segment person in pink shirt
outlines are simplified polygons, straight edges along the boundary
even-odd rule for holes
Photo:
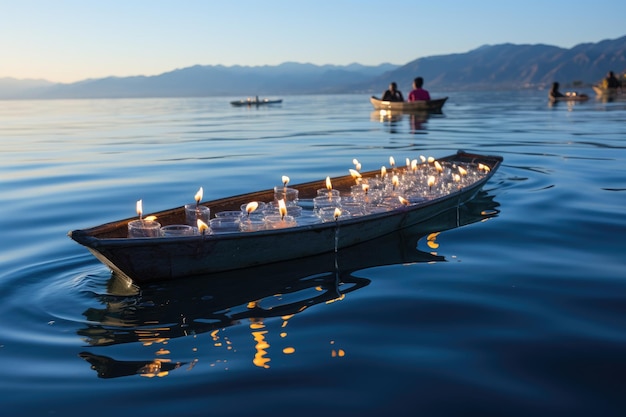
[[[423,84],[423,77],[416,77],[413,82],[413,90],[409,93],[408,98],[408,102],[427,100],[431,100],[430,95],[428,91],[422,88]]]

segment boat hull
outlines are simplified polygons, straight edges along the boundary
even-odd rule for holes
[[[229,103],[233,106],[239,107],[244,106],[251,106],[249,107],[256,106],[267,105],[276,104],[280,104],[282,103],[282,99],[276,100],[271,100],[265,99],[263,100],[244,100],[232,101]]]
[[[409,227],[429,219],[444,211],[462,204],[473,197],[491,177],[502,161],[502,157],[474,155],[460,152],[450,158],[458,163],[479,162],[489,166],[490,172],[471,185],[441,197],[409,205],[403,205],[393,210],[326,223],[318,223],[290,228],[241,233],[179,237],[146,238],[130,239],[125,236],[128,219],[85,230],[74,230],[69,233],[70,237],[90,250],[94,256],[114,271],[138,283],[175,279],[196,275],[203,275],[252,267],[336,251]],[[273,189],[205,203],[217,211],[221,208],[234,208],[251,201],[268,201],[273,199]],[[180,208],[153,214],[164,224],[180,223],[182,209]],[[293,187],[299,189],[301,198],[312,198],[316,189],[322,188],[321,182],[312,182]],[[334,188],[347,190],[355,181],[349,176],[333,179]],[[374,176],[374,172],[363,174]]]
[[[435,111],[441,111],[448,97],[430,100],[409,102],[397,102],[385,101],[373,96],[369,98],[371,103],[376,110],[385,110],[403,112]]]

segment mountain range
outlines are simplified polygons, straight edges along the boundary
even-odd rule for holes
[[[354,64],[344,66],[304,64],[289,62],[274,66],[192,66],[153,76],[110,77],[85,80],[67,84],[36,80],[0,79],[0,99],[119,98],[176,97],[227,96],[263,96],[270,95],[363,93],[379,95],[392,80],[397,82],[400,89],[409,92],[413,78],[419,75],[425,78],[425,88],[438,91],[478,90],[545,89],[554,81],[559,81],[562,87],[589,85],[600,81],[610,69],[617,74],[626,72],[626,36],[617,39],[580,44],[568,49],[543,44],[525,45],[511,44],[485,45],[465,53],[431,56],[413,60],[404,65],[384,64],[373,66]]]

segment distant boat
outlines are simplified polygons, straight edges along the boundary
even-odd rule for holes
[[[608,88],[601,85],[592,85],[593,89],[596,94],[600,97],[612,98],[621,97],[626,97],[626,93],[622,87],[614,88]]]
[[[370,101],[376,110],[387,110],[404,112],[427,111],[440,111],[448,98],[446,97],[436,99],[419,101],[407,102],[408,101],[398,102],[384,101],[374,96],[371,96]]]
[[[254,98],[249,98],[236,101],[231,101],[230,103],[231,105],[240,107],[243,106],[258,106],[263,105],[278,104],[282,103],[282,99],[271,100],[269,99],[259,99],[258,96]]]
[[[549,95],[549,99],[551,102],[566,101],[585,101],[589,99],[588,95],[575,92],[566,92],[563,96],[555,97],[553,97]]]

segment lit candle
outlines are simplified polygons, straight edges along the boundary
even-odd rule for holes
[[[441,165],[438,161],[434,161],[435,169],[436,167],[437,172],[441,174],[443,171],[443,169]]]
[[[285,216],[287,213],[287,209],[285,203],[285,201],[281,199],[282,200],[278,200],[279,212],[281,216],[281,220],[284,221]]]
[[[462,176],[467,175],[467,172],[463,167],[459,166],[458,169],[459,172]]]
[[[395,166],[395,160],[392,155],[391,157],[390,155],[389,160],[389,162],[392,169],[393,170]]]
[[[433,176],[429,176],[427,181],[429,188],[430,191],[432,191],[432,187],[435,183],[435,177]]]
[[[326,187],[328,191],[328,195],[329,199],[332,199],[332,186],[331,181],[329,176],[327,176],[326,181]]]
[[[196,207],[198,207],[201,200],[203,196],[203,189],[201,186],[198,191],[195,195],[194,198],[196,202]]]
[[[392,180],[392,188],[395,192],[396,187],[399,185],[399,179],[397,175],[393,175]]]
[[[434,157],[430,156],[429,158],[428,156],[428,160],[427,158],[428,163],[433,163],[435,161]]]
[[[387,174],[387,171],[385,166],[382,166],[381,169],[381,180],[384,180]]]
[[[369,190],[369,184],[367,183],[363,183],[362,186],[362,188],[365,194],[367,195]]]
[[[289,183],[290,179],[288,176],[282,176],[283,190],[283,197],[286,201],[287,197],[287,184]]]
[[[246,205],[246,207],[247,217],[249,218],[251,213],[255,211],[258,207],[258,202],[254,201],[256,202],[251,202]]]
[[[411,168],[414,173],[416,173],[418,168],[418,163],[417,159],[415,159],[411,161]]]
[[[149,216],[144,219],[143,216],[142,200],[138,200],[136,204],[136,211],[139,217],[139,220],[133,220],[128,222],[128,237],[131,238],[158,237],[162,234],[160,230],[161,226],[156,220],[156,216]]]
[[[407,206],[411,203],[409,201],[401,196],[398,196],[398,198],[401,204],[405,206]]]
[[[355,179],[355,183],[358,185],[362,176],[361,175],[357,170],[351,169],[349,171],[353,179]]]
[[[199,219],[197,221],[198,232],[202,234],[204,236],[207,231],[209,230],[209,226],[203,221]]]
[[[339,217],[340,217],[342,213],[341,209],[337,208],[335,208],[334,213],[334,217],[336,222],[337,221]]]
[[[426,162],[426,157],[422,155],[420,155],[420,159],[422,163]]]
[[[355,158],[354,160],[353,158],[353,164],[354,164],[357,171],[360,171],[361,169],[361,165],[359,161]]]

